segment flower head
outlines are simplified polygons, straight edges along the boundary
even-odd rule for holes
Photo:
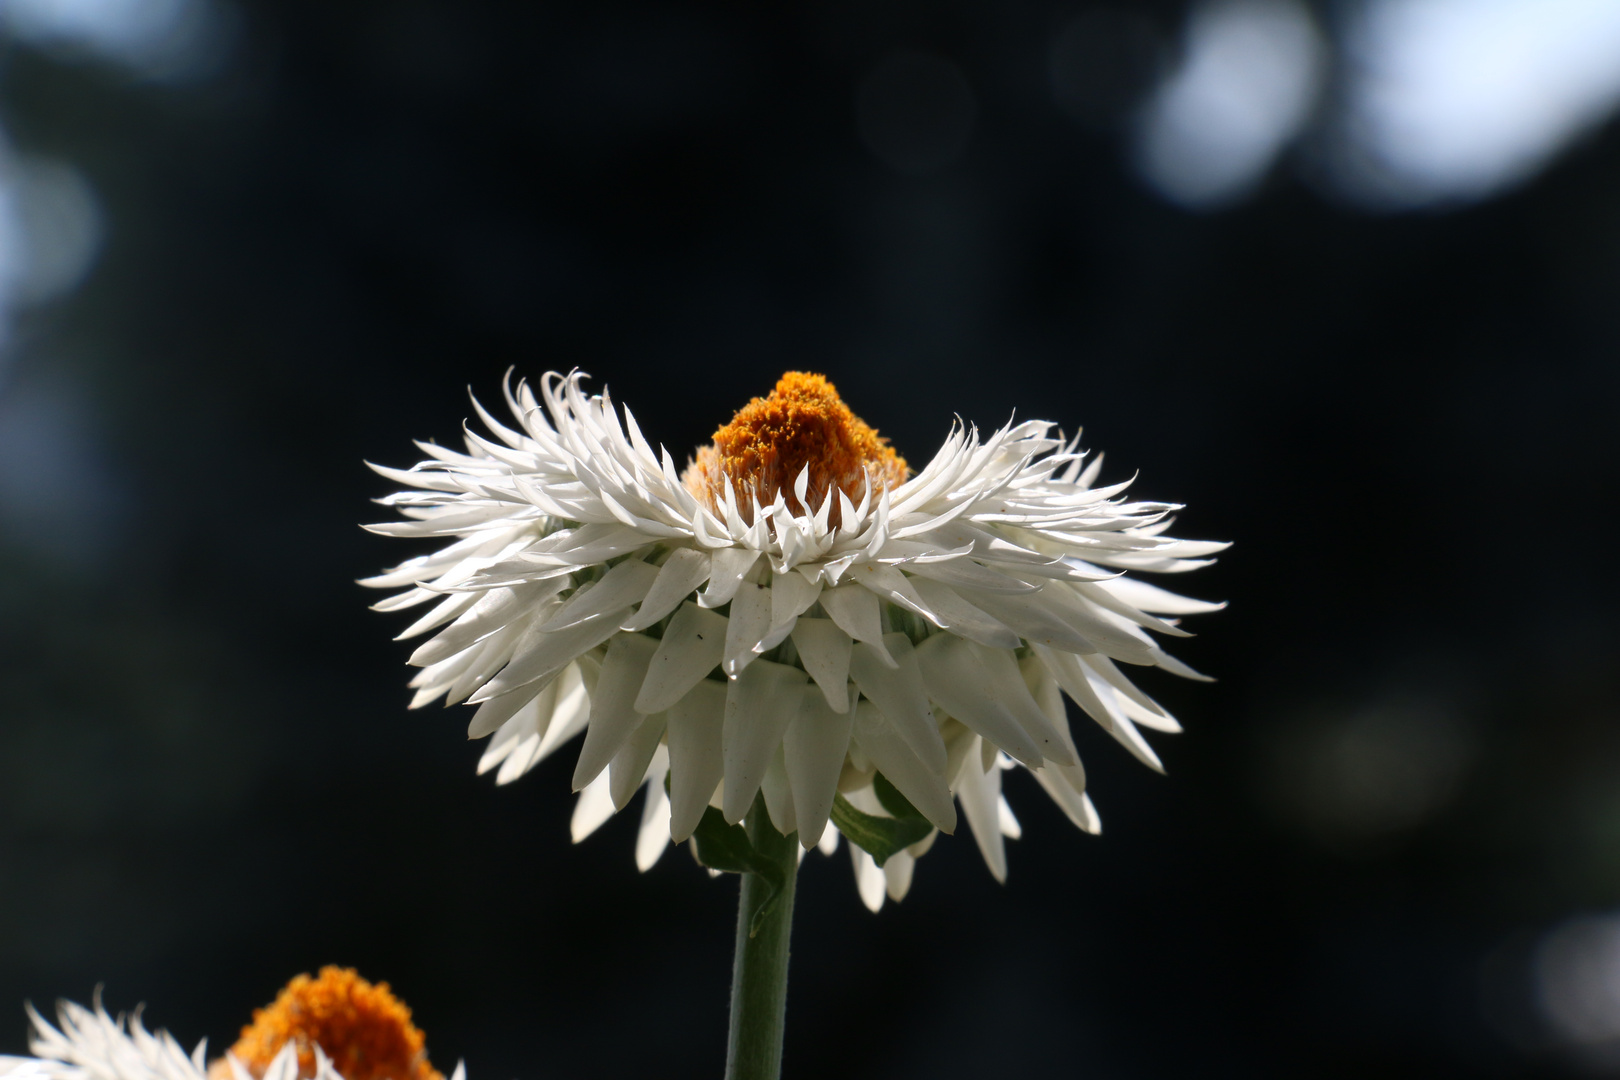
[[[230,1053],[256,1080],[262,1080],[279,1055],[290,1046],[296,1057],[300,1080],[310,1080],[318,1074],[317,1055],[322,1053],[345,1080],[444,1080],[427,1060],[423,1033],[411,1022],[409,1009],[392,994],[387,983],[370,984],[353,970],[326,965],[315,979],[303,973],[290,980],[270,1006],[254,1010],[252,1023],[245,1026]]]
[[[221,1059],[208,1063],[205,1039],[188,1054],[167,1031],[150,1032],[143,1026],[139,1009],[131,1016],[107,1014],[98,995],[91,1010],[70,1002],[60,1002],[56,1027],[29,1006],[32,1057],[0,1057],[0,1076],[8,1080],[415,1080],[444,1080],[427,1061],[422,1033],[411,1024],[409,1010],[391,994],[386,983],[371,985],[350,970],[327,966],[315,980],[304,974],[294,978],[269,1008],[257,1010],[238,1043]],[[465,1070],[459,1064],[451,1080],[465,1080]]]
[[[382,534],[449,541],[363,584],[405,590],[375,605],[384,612],[432,604],[400,637],[437,633],[413,652],[415,708],[439,699],[476,704],[468,737],[494,736],[478,767],[510,783],[581,731],[574,833],[579,840],[647,787],[637,864],[650,867],[669,840],[686,841],[712,804],[735,824],[761,794],[774,826],[809,847],[849,836],[863,898],[872,908],[908,889],[913,860],[933,842],[933,830],[955,831],[959,804],[994,875],[1005,877],[1004,837],[1018,831],[1000,788],[1003,768],[1026,767],[1079,828],[1099,829],[1067,721],[1063,693],[1152,768],[1160,764],[1137,727],[1178,731],[1177,722],[1121,672],[1118,662],[1204,678],[1164,652],[1148,632],[1187,637],[1173,616],[1217,610],[1129,575],[1191,571],[1227,545],[1166,537],[1174,504],[1127,501],[1124,484],[1095,487],[1099,466],[1042,420],[1008,425],[988,435],[956,425],[935,457],[917,474],[817,376],[793,372],[742,409],[679,474],[668,451],[649,446],[629,410],[583,390],[580,373],[504,388],[511,428],[473,402],[492,438],[467,430],[465,452],[419,442],[428,459],[408,470],[373,467],[409,489],[383,499],[407,520],[369,527]]]

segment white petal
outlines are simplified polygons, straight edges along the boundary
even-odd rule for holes
[[[729,683],[726,694],[722,748],[724,767],[723,813],[728,823],[735,824],[744,817],[752,803],[787,728],[800,709],[801,689],[806,683],[805,673],[797,668],[760,659]]]
[[[1110,592],[1123,601],[1145,612],[1175,615],[1199,614],[1222,610],[1227,606],[1224,602],[1216,603],[1198,600],[1182,596],[1136,578],[1127,576],[1113,579],[1095,586]]]
[[[849,706],[847,689],[852,645],[851,637],[830,620],[800,617],[797,621],[791,635],[802,665],[821,688],[830,707],[837,712],[846,712]]]
[[[819,598],[823,609],[838,627],[856,641],[865,642],[875,647],[886,665],[892,667],[893,663],[883,647],[879,601],[875,594],[855,583],[823,591]]]
[[[798,831],[796,811],[790,781],[786,771],[784,748],[779,744],[761,786],[768,814],[775,829],[784,836],[790,836]]]
[[[1037,586],[986,567],[969,557],[938,562],[910,564],[907,568],[914,576],[934,580],[948,585],[967,587],[1007,594],[1025,594],[1037,591]]]
[[[1084,769],[1078,766],[1064,767],[1050,765],[1030,772],[1075,826],[1089,833],[1099,832],[1099,826],[1094,813],[1090,808],[1089,801],[1084,799],[1085,779]]]
[[[1055,727],[1062,733],[1070,748],[1074,748],[1072,738],[1069,734],[1067,713],[1060,687],[1053,676],[1032,650],[1030,655],[1018,661],[1018,665],[1027,687],[1038,706]]]
[[[916,860],[908,851],[902,850],[891,855],[886,861],[882,869],[885,879],[887,897],[896,902],[903,900],[911,885]]]
[[[709,578],[710,570],[710,555],[693,549],[677,549],[659,570],[658,576],[635,614],[626,619],[621,628],[629,631],[643,630],[660,621],[691,595],[696,588]]]
[[[518,739],[497,771],[495,781],[498,786],[504,786],[522,777],[532,767],[539,748],[541,736],[538,732],[531,732]]]
[[[497,730],[546,688],[531,684],[502,696],[488,700],[479,705],[469,722],[468,733],[469,741],[485,737]]]
[[[1111,657],[1138,664],[1149,664],[1156,647],[1151,638],[1137,626],[1102,609],[1084,598],[1072,587],[1062,582],[1050,582],[1036,595],[1049,609],[1098,647],[1089,651],[1099,651]]]
[[[635,857],[639,871],[646,872],[656,863],[670,843],[669,824],[670,820],[669,801],[663,782],[668,770],[667,753],[663,747],[659,747],[659,752],[651,764],[647,780],[643,814],[636,845]]]
[[[892,567],[873,562],[857,561],[850,569],[849,580],[864,587],[877,596],[932,620],[935,616],[918,594],[904,574]]]
[[[610,794],[616,809],[621,810],[627,805],[646,776],[650,764],[662,750],[661,742],[666,732],[667,714],[659,713],[648,716],[633,730],[610,762]]]
[[[694,831],[722,777],[723,765],[721,748],[727,684],[702,678],[682,699],[672,705],[668,712],[668,742],[670,761],[671,839],[677,843],[684,842]]]
[[[659,569],[633,557],[613,567],[598,581],[580,588],[542,627],[549,632],[561,630],[609,613],[619,613],[643,601],[659,573]]]
[[[461,593],[446,596],[428,612],[394,639],[407,640],[454,619],[458,625],[478,613],[467,611],[487,601],[492,604],[512,596],[514,590],[491,590],[485,593]],[[425,666],[454,654],[505,623],[506,619],[498,618],[465,629],[456,624],[413,652],[410,662],[415,666]],[[434,649],[424,652],[428,645],[433,645]]]
[[[1165,771],[1161,761],[1136,726],[1120,709],[1117,695],[1112,688],[1100,682],[1093,682],[1092,687],[1112,713],[1113,725],[1111,731],[1115,738],[1140,760],[1154,770],[1161,773]]]
[[[1142,707],[1139,703],[1121,694],[1116,703],[1125,715],[1143,727],[1166,733],[1179,733],[1184,729],[1175,718],[1160,707],[1154,712]]]
[[[1015,596],[999,594],[956,586],[964,598],[1010,628],[1031,644],[1039,644],[1072,652],[1097,652],[1099,647],[1070,626],[1045,604],[1039,592]]]
[[[296,1040],[288,1040],[265,1070],[264,1080],[297,1080],[299,1068]]]
[[[1052,722],[1031,695],[1014,655],[1007,650],[990,648],[971,642],[968,647],[981,661],[989,677],[988,689],[1003,705],[1031,738],[1044,758],[1070,766],[1078,762],[1078,755],[1068,735],[1066,722],[1060,727]]]
[[[837,851],[840,835],[837,829],[833,827],[825,830],[816,848],[825,856],[831,856]]]
[[[477,764],[477,774],[481,775],[496,766],[509,761],[523,747],[523,759],[516,775],[509,775],[509,781],[526,770],[528,753],[538,748],[542,717],[548,724],[556,694],[555,684],[549,685],[522,707],[499,728]]]
[[[712,568],[708,588],[698,596],[698,603],[705,608],[717,607],[729,602],[746,575],[757,561],[760,554],[758,550],[742,547],[730,547],[717,550],[712,555]]]
[[[579,794],[570,824],[571,836],[574,843],[578,843],[591,834],[611,817],[615,809],[609,792],[608,776],[601,774]]]
[[[882,655],[871,643],[862,642],[854,647],[851,657],[851,675],[865,696],[878,706],[924,764],[935,773],[943,773],[946,755],[910,639],[900,632],[884,635],[883,642],[894,663],[892,670],[882,662]]]
[[[987,771],[980,768],[978,755],[970,754],[967,763],[959,776],[956,793],[986,864],[997,881],[1006,882],[1007,864],[1003,835],[1000,828],[998,804],[1000,796],[1001,771],[993,765]]]
[[[879,770],[923,815],[944,832],[955,832],[956,816],[949,789],[940,773],[922,762],[896,728],[873,702],[863,700],[856,707],[852,734],[853,740]]]
[[[917,661],[929,697],[962,723],[1029,766],[1038,768],[1045,756],[993,688],[993,680],[968,643],[947,633],[934,635],[924,640],[916,650]]]
[[[1152,654],[1151,662],[1169,672],[1192,680],[1206,682],[1214,682],[1213,677],[1205,676],[1178,659],[1165,653],[1161,650],[1155,649]]]
[[[557,681],[557,698],[550,723],[545,729],[531,768],[547,757],[556,749],[584,729],[588,721],[590,709],[590,699],[579,660],[564,669]]]
[[[849,845],[859,896],[871,912],[876,913],[881,909],[886,895],[887,880],[883,872],[869,854],[855,844]]]
[[[1161,721],[1168,718],[1168,714],[1154,701],[1143,692],[1106,657],[1099,655],[1090,655],[1085,658],[1085,664],[1088,669],[1115,688],[1122,696],[1119,704],[1123,707],[1128,699],[1138,707],[1135,711],[1157,716]],[[1171,720],[1169,728],[1164,730],[1178,731],[1180,726]],[[1158,728],[1159,722],[1148,725]]]
[[[762,655],[777,647],[790,636],[799,619],[795,616],[790,618],[787,622],[779,626],[773,626],[769,631],[752,649],[753,653],[757,655]]]
[[[1164,772],[1163,767],[1156,754],[1119,707],[1115,690],[1098,676],[1086,668],[1079,657],[1038,647],[1034,650],[1063,688],[1081,708],[1136,756],[1155,771]]]
[[[649,662],[659,646],[659,641],[640,634],[621,633],[610,641],[598,683],[598,693],[593,696],[586,734],[573,777],[573,786],[576,791],[588,784],[604,769],[634,728],[641,723],[645,715],[634,710],[635,698],[645,678]]]
[[[774,574],[771,586],[771,624],[773,628],[782,626],[804,612],[819,599],[822,590],[819,585],[812,583],[797,571],[784,574]]]
[[[635,710],[648,714],[664,711],[707,675],[722,660],[727,626],[726,618],[689,602],[682,606],[666,629],[634,704]]]
[[[1011,629],[978,608],[970,604],[946,584],[925,578],[911,578],[912,587],[934,614],[936,624],[958,635],[992,647],[1015,649],[1021,646],[1021,639]]]
[[[475,702],[487,700],[515,688],[553,676],[582,654],[597,646],[618,631],[621,612],[615,611],[555,632],[541,631],[534,642],[523,651],[515,653],[510,663],[471,699]]]
[[[1045,666],[1062,688],[1081,709],[1105,730],[1112,733],[1114,726],[1113,717],[1091,687],[1088,675],[1078,656],[1068,652],[1032,644],[1032,652]]]
[[[1021,827],[1004,795],[999,795],[997,804],[998,826],[1000,831],[1006,838],[1016,840],[1022,837]]]
[[[800,690],[801,700],[799,710],[787,729],[783,741],[786,769],[791,785],[801,842],[806,848],[822,840],[837,790],[837,783],[848,750],[853,717],[846,696],[844,712],[834,711],[827,703],[825,696],[812,687],[806,686]]]
[[[771,623],[771,608],[770,589],[746,582],[740,585],[731,602],[722,663],[722,668],[729,677],[736,677],[756,656],[754,648],[768,634]]]

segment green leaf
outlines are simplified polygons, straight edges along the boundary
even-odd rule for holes
[[[773,911],[786,883],[786,872],[781,864],[757,851],[743,826],[727,824],[720,811],[711,806],[707,808],[692,837],[693,849],[699,862],[707,868],[729,873],[754,873],[765,881],[769,890],[766,900],[754,912],[750,925],[750,938],[756,934],[763,920]],[[756,812],[763,812],[763,803],[756,803]],[[796,849],[793,853],[796,868]]]
[[[880,803],[893,817],[868,814],[855,808],[840,794],[835,796],[832,812],[833,822],[845,837],[870,854],[878,866],[882,867],[893,854],[926,838],[935,827],[880,773],[874,776],[874,788]]]

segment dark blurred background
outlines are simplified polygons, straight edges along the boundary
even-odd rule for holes
[[[1170,775],[1154,776],[1084,720],[1076,724],[1106,831],[1079,835],[1021,773],[1008,794],[1025,827],[1001,887],[963,836],[922,859],[911,896],[873,917],[858,902],[846,856],[809,858],[802,876],[787,1042],[787,1077],[1410,1077],[1567,1075],[1620,1070],[1620,708],[1613,559],[1620,385],[1620,7],[1598,0],[1239,0],[1215,3],[498,3],[467,0],[0,0],[0,297],[6,338],[0,365],[0,1011],[0,1053],[25,1050],[23,1002],[90,995],[220,1049],[291,974],[336,961],[392,983],[414,1009],[440,1068],[465,1057],[473,1080],[718,1076],[723,1061],[735,888],[673,850],[645,877],[632,864],[635,811],[571,847],[568,750],[509,788],[475,776],[462,710],[407,713],[405,617],[376,615],[354,581],[413,552],[358,528],[389,487],[360,462],[413,463],[412,438],[456,439],[471,388],[495,400],[503,370],[587,369],[680,459],[787,368],[820,370],[915,463],[928,459],[957,415],[994,427],[1015,411],[1075,427],[1142,496],[1188,503],[1178,533],[1237,542],[1218,565],[1174,584],[1233,604],[1177,651],[1219,683],[1147,678],[1188,731],[1155,739]]]

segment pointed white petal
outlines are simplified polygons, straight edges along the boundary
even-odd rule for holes
[[[1182,596],[1136,578],[1126,576],[1099,583],[1095,587],[1107,590],[1123,601],[1145,612],[1174,615],[1185,615],[1207,613],[1221,610],[1228,606],[1223,602],[1217,603],[1198,600]]]
[[[954,717],[1014,757],[1032,767],[1038,767],[1045,756],[1040,749],[995,691],[992,678],[968,642],[948,634],[933,634],[916,648],[917,661],[929,698],[938,702]]]
[[[704,609],[717,607],[729,602],[746,575],[758,560],[760,551],[743,547],[730,547],[717,550],[712,555],[712,569],[708,587],[698,597],[698,602]]]
[[[883,643],[894,664],[892,669],[883,663],[883,655],[871,643],[861,642],[851,651],[851,675],[863,694],[878,706],[924,764],[932,771],[942,774],[946,758],[944,745],[940,736],[912,645],[905,634],[893,633],[884,636]]]
[[[845,698],[845,711],[834,711],[815,687],[805,686],[800,690],[800,707],[783,738],[787,774],[791,784],[801,842],[806,848],[822,840],[837,789],[837,783],[848,749],[853,718]]]
[[[476,702],[487,700],[518,687],[554,676],[580,655],[597,646],[618,631],[621,613],[617,610],[555,632],[540,631],[530,645],[515,653],[511,661],[472,698]]]
[[[887,886],[887,880],[883,872],[868,853],[854,844],[849,845],[859,895],[863,903],[871,912],[876,913],[880,910],[884,902]]]
[[[1010,651],[990,648],[971,642],[968,647],[979,659],[989,677],[989,690],[1003,705],[1035,743],[1043,758],[1067,765],[1077,764],[1078,756],[1066,732],[1053,723],[1031,695],[1014,655]]]
[[[698,586],[708,579],[710,572],[710,556],[706,553],[687,548],[674,551],[662,567],[637,612],[624,621],[622,628],[628,631],[643,630],[660,621],[687,599]]]
[[[874,703],[862,700],[856,707],[852,734],[853,740],[878,769],[923,815],[944,832],[955,832],[956,814],[948,788],[939,772],[922,762],[902,735]]]
[[[588,722],[590,707],[590,697],[586,687],[581,660],[564,669],[557,681],[557,696],[551,720],[545,730],[531,767],[548,757],[553,751],[583,730]]]
[[[721,743],[724,721],[727,684],[704,678],[668,710],[668,742],[670,762],[671,838],[676,843],[685,842],[696,828],[723,774]]]
[[[468,739],[475,740],[489,735],[497,730],[522,708],[534,700],[545,687],[537,688],[532,684],[505,695],[485,701],[477,709],[469,722]]]
[[[580,792],[570,823],[572,841],[577,844],[591,834],[611,817],[615,809],[609,792],[608,776],[604,773]]]
[[[1062,688],[1080,708],[1106,731],[1112,733],[1114,729],[1113,717],[1091,686],[1087,672],[1078,656],[1061,650],[1050,649],[1040,645],[1032,645],[1032,652],[1045,666]]]
[[[1006,838],[1014,840],[1021,838],[1021,827],[1004,795],[999,795],[997,804],[998,826],[1001,832]]]
[[[911,578],[912,586],[936,617],[934,623],[955,634],[992,647],[1015,649],[1021,645],[1021,638],[1009,628],[983,611],[969,603],[947,584],[925,578]]]
[[[1152,654],[1151,662],[1171,673],[1194,681],[1209,682],[1215,681],[1212,677],[1202,674],[1178,659],[1155,648]]]
[[[1052,799],[1075,826],[1089,833],[1095,833],[1100,829],[1094,813],[1090,808],[1089,801],[1084,798],[1085,776],[1083,768],[1048,765],[1040,769],[1031,770],[1032,774]]]
[[[801,617],[796,622],[791,636],[803,666],[822,690],[830,707],[837,712],[846,712],[849,706],[847,688],[852,645],[849,635],[830,620]]]
[[[816,603],[822,591],[819,585],[813,584],[801,574],[794,572],[783,574],[774,574],[771,586],[771,626],[775,628],[784,625]]]
[[[624,611],[631,606],[642,602],[659,573],[659,569],[637,559],[629,559],[611,568],[600,580],[576,591],[546,623],[543,628],[549,632],[565,629],[595,617]]]
[[[1038,657],[1032,653],[1017,663],[1026,686],[1037,706],[1063,741],[1069,753],[1071,763],[1078,766],[1079,756],[1071,732],[1067,711],[1060,686]]]
[[[736,677],[756,656],[755,647],[768,634],[771,623],[770,589],[744,581],[732,598],[721,667],[729,677]]]
[[[786,771],[784,748],[779,744],[761,786],[768,814],[775,829],[784,836],[791,836],[798,831],[796,809],[793,798],[790,780]]]
[[[801,689],[806,683],[805,673],[796,667],[760,660],[745,669],[727,688],[722,743],[724,767],[723,815],[731,825],[741,821],[751,805],[788,726],[800,710]]]
[[[605,768],[629,735],[646,717],[634,709],[635,699],[645,678],[649,662],[659,646],[659,641],[640,634],[621,633],[610,641],[598,681],[597,693],[593,696],[586,734],[573,777],[573,787],[576,792],[588,784]]]
[[[643,814],[636,845],[635,856],[638,869],[644,873],[655,865],[670,843],[669,820],[669,800],[664,788],[664,778],[668,771],[667,753],[663,747],[659,747],[659,752],[651,764],[647,780]]]
[[[970,754],[967,763],[959,776],[956,793],[985,862],[997,881],[1006,882],[1007,865],[1003,834],[1000,828],[998,804],[1000,797],[1001,770],[993,765],[987,771],[979,767],[979,755]]]
[[[883,646],[879,602],[877,596],[870,591],[856,584],[850,584],[822,591],[819,600],[824,611],[842,630],[855,640],[873,645],[886,666],[894,665]]]
[[[637,711],[648,714],[664,711],[707,675],[722,660],[727,626],[726,618],[689,602],[683,604],[667,628],[650,663],[647,675],[638,693],[634,706]]]
[[[897,903],[903,899],[911,887],[915,865],[915,859],[909,852],[902,850],[891,855],[882,868],[885,879],[887,897]]]
[[[667,714],[659,713],[647,716],[630,734],[609,763],[610,795],[616,809],[621,810],[627,805],[646,776],[650,764],[662,750],[661,742],[666,732]]]

